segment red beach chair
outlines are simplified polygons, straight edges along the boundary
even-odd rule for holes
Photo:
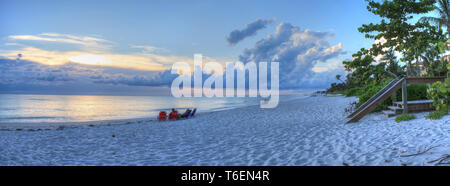
[[[167,118],[167,113],[165,111],[161,111],[159,114],[158,119],[160,121],[165,121]]]
[[[169,120],[177,120],[178,115],[178,111],[174,110],[172,110],[172,111],[169,115]]]

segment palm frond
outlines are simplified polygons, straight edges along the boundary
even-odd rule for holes
[[[446,18],[447,20],[450,16],[450,1],[448,0],[438,0],[438,5],[440,6],[435,6],[435,10],[437,10],[438,11],[441,18]]]
[[[446,20],[442,19],[443,18],[427,17],[421,17],[419,21],[424,22],[429,22],[433,24],[444,26],[448,26]]]

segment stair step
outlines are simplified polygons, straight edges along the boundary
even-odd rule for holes
[[[413,104],[432,104],[433,102],[433,100],[418,100],[414,101],[408,101],[407,103],[408,105]],[[399,101],[392,103],[396,106],[402,106],[403,104],[403,102],[402,101]]]
[[[402,108],[395,106],[388,106],[388,109],[391,111],[395,112],[397,114],[401,114],[403,112],[403,108]]]
[[[393,106],[397,107],[402,108],[402,104],[399,104],[399,102],[393,102]]]
[[[387,110],[383,110],[382,113],[388,117],[388,118],[393,117],[397,115],[394,111]]]

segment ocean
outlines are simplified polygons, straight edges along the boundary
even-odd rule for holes
[[[203,97],[199,98],[175,98],[171,96],[118,96],[86,95],[43,95],[21,94],[0,94],[0,123],[35,123],[68,122],[78,122],[107,120],[141,118],[156,117],[160,111],[169,111],[173,108],[182,112],[188,108],[197,108],[199,112],[206,112],[223,110],[252,105],[259,105],[261,98],[207,98]],[[305,92],[280,95],[280,101],[302,97],[306,97]]]

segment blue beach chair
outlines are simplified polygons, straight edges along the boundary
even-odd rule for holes
[[[188,117],[194,117],[195,114],[197,109],[195,108],[194,108],[190,116]]]
[[[180,116],[181,119],[185,119],[189,118],[190,114],[191,116],[191,111],[192,110],[188,109]]]

